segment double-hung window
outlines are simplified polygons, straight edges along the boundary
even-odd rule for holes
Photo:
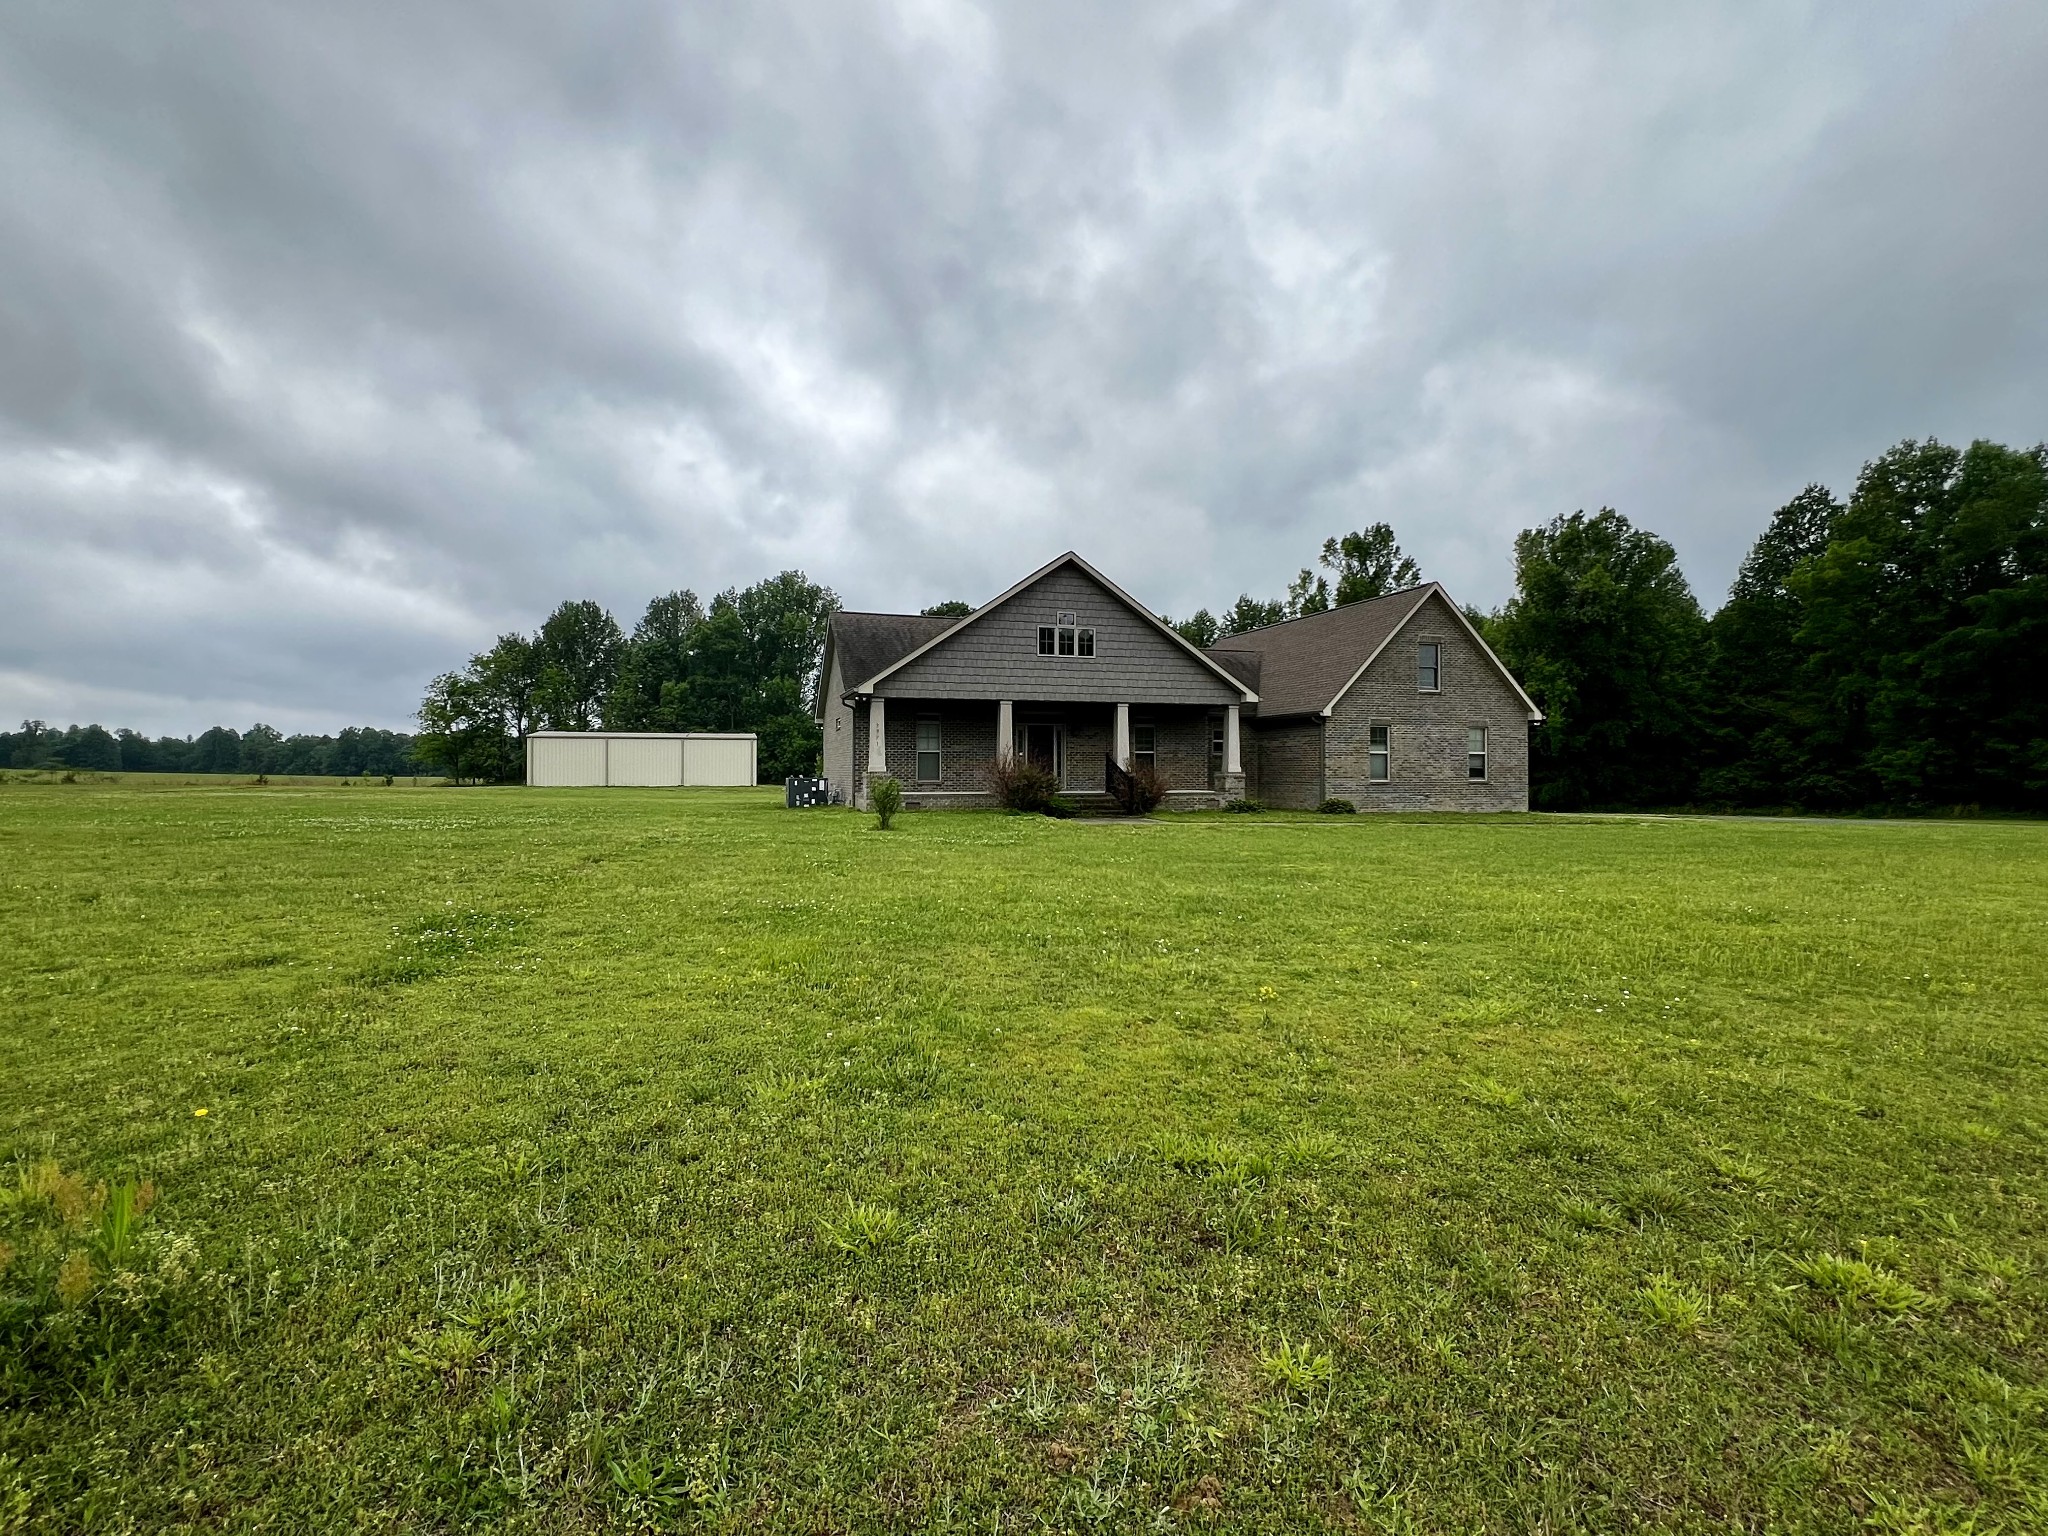
[[[1156,770],[1156,726],[1150,722],[1136,722],[1133,727],[1133,767],[1149,770]]]
[[[916,777],[919,782],[936,782],[940,780],[942,759],[940,722],[937,716],[919,716],[917,723]]]
[[[1064,657],[1070,657],[1076,655],[1076,636],[1077,614],[1067,611],[1062,611],[1057,616],[1057,654]]]
[[[1487,778],[1488,756],[1487,740],[1488,732],[1485,726],[1468,726],[1467,739],[1467,771],[1469,780],[1483,781]]]
[[[1368,729],[1367,781],[1377,783],[1386,782],[1390,779],[1390,724],[1371,724]]]
[[[1038,633],[1038,654],[1046,656],[1054,655],[1056,646],[1056,626],[1039,626]]]
[[[1437,641],[1420,642],[1417,648],[1416,675],[1416,684],[1418,691],[1425,692],[1441,691],[1441,645]]]

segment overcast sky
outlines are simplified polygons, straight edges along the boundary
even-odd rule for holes
[[[2034,443],[2048,424],[2048,4],[1649,5],[1057,3],[225,5],[10,0],[0,30],[0,713],[185,732],[215,724],[406,726],[425,679],[569,597],[599,597],[628,625],[656,591],[720,589],[796,565],[864,609],[982,598],[1069,546],[1172,614],[1280,589],[1329,534],[1386,519],[1429,575],[1488,608],[1510,596],[1516,530],[1606,503],[1671,539],[1710,610],[1769,511],[1815,478],[1846,490],[1862,460],[1909,435]]]

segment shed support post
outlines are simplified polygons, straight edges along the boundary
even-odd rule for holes
[[[1015,746],[1014,708],[1012,700],[1000,700],[998,704],[996,754],[997,761],[1006,764],[1014,760]]]
[[[1129,771],[1132,764],[1132,746],[1130,704],[1118,702],[1115,706],[1114,744],[1114,760],[1119,768]]]

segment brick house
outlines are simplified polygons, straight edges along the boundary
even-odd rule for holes
[[[830,622],[815,710],[824,732],[824,773],[864,806],[872,779],[893,775],[911,806],[988,806],[988,769],[997,756],[1021,756],[1051,771],[1078,802],[1106,801],[1109,765],[1152,768],[1165,785],[1167,808],[1210,808],[1242,794],[1275,806],[1312,808],[1328,797],[1346,797],[1365,810],[1526,810],[1529,724],[1542,715],[1438,584],[1430,584],[1227,638],[1200,650],[1071,551],[963,617],[841,612]]]

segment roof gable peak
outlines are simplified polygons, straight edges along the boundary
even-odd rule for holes
[[[1060,554],[896,660],[862,680],[848,684],[853,692],[868,692],[881,681],[936,648],[1063,567],[1071,565],[1155,629],[1188,656],[1240,695],[1244,704],[1256,703],[1258,695],[1240,680],[1171,627],[1072,549]]]

